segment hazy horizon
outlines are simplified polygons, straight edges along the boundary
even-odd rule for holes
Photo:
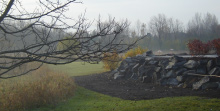
[[[189,0],[179,1],[181,0],[171,0],[167,1],[161,0],[136,0],[138,1],[130,0],[104,0],[106,1],[100,0],[90,0],[88,1],[82,0],[83,4],[74,5],[80,9],[81,10],[76,13],[82,13],[86,8],[86,17],[89,19],[95,19],[97,18],[99,14],[104,17],[108,17],[108,15],[110,15],[118,20],[125,19],[127,19],[133,23],[134,23],[138,20],[139,20],[143,23],[149,24],[147,23],[149,22],[151,17],[156,16],[159,14],[164,14],[168,17],[170,18],[171,17],[175,19],[179,19],[181,21],[186,25],[191,18],[197,13],[205,14],[208,13],[215,14],[218,19],[220,18],[220,14],[219,9],[220,11],[219,3],[220,5],[220,0]]]
[[[70,16],[74,18],[76,18],[81,14],[86,12],[86,18],[90,20],[91,21],[98,18],[100,14],[103,19],[107,19],[109,15],[116,18],[118,20],[127,19],[134,24],[137,20],[139,20],[143,23],[149,24],[147,23],[150,21],[151,17],[156,16],[159,14],[165,14],[167,18],[168,17],[170,18],[171,17],[175,19],[179,19],[181,21],[186,25],[191,18],[197,13],[205,14],[208,13],[214,14],[219,20],[220,16],[220,11],[219,3],[220,5],[220,0],[183,0],[165,0],[167,1],[161,0],[135,0],[137,1],[131,0],[87,0],[89,1],[83,0],[75,0],[78,2],[82,1],[82,4],[78,3],[73,4],[69,8],[68,16]],[[33,7],[36,6],[36,1],[26,1],[22,3],[26,5],[24,6],[30,10],[35,8]]]

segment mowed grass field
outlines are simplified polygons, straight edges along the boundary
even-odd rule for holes
[[[77,86],[77,88],[74,96],[67,101],[60,103],[54,107],[54,106],[43,107],[36,109],[31,110],[34,111],[220,111],[220,99],[215,99],[196,97],[195,96],[191,97],[183,97],[165,98],[150,100],[133,101],[127,100],[123,100],[119,98],[112,97],[88,90],[84,88]],[[92,64],[94,65],[89,64],[83,65],[79,62],[75,62],[77,63],[73,63],[62,66],[50,66],[50,68],[58,71],[62,71],[68,73],[68,75],[75,76],[85,75],[97,73],[102,72],[104,72],[104,69],[102,68],[102,64]]]
[[[62,72],[68,74],[70,76],[80,76],[94,74],[101,73],[106,71],[103,67],[103,63],[101,62],[97,64],[92,64],[81,62],[74,62],[69,64],[63,65],[49,65],[49,68],[55,71]]]

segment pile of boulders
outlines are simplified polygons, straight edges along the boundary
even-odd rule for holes
[[[188,88],[192,88],[196,90],[199,89],[219,89],[220,87],[220,58],[216,57],[217,58],[208,58],[196,57],[186,58],[182,57],[179,55],[174,55],[167,57],[157,56],[153,55],[152,51],[148,51],[145,55],[138,55],[135,57],[129,57],[122,61],[120,65],[116,70],[112,71],[113,77],[117,80],[122,79],[139,80],[145,83],[153,83],[158,85],[169,86]]]

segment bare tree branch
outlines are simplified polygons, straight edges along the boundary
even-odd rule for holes
[[[2,22],[8,13],[12,6],[14,2],[14,0],[10,0],[5,10],[1,16],[0,17],[0,24]]]
[[[1,45],[0,49],[0,78],[4,79],[21,76],[37,69],[44,64],[49,64],[60,65],[70,63],[78,60],[87,62],[92,63],[97,63],[103,59],[103,54],[107,52],[114,52],[115,50],[119,51],[116,53],[121,53],[133,47],[141,37],[136,40],[129,43],[125,42],[125,39],[129,39],[129,37],[126,38],[121,36],[121,34],[125,29],[129,27],[128,21],[124,21],[118,22],[113,18],[109,17],[108,21],[103,22],[100,16],[96,23],[97,29],[90,31],[90,28],[93,22],[89,22],[85,17],[85,13],[80,16],[76,19],[66,16],[65,13],[69,5],[76,3],[81,3],[74,0],[67,0],[63,1],[59,0],[49,0],[43,1],[39,0],[39,7],[32,12],[27,10],[22,6],[22,2],[11,0],[3,11],[0,8],[0,12],[5,12],[1,15],[0,24],[0,44],[8,44],[6,45]],[[34,67],[28,67],[30,63],[36,63],[41,63]],[[71,25],[66,21],[72,21]]]

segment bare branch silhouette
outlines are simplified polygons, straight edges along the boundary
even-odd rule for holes
[[[6,1],[0,2],[1,6],[4,6],[0,10],[1,13],[0,20],[0,78],[6,79],[23,75],[29,72],[37,69],[45,63],[48,64],[60,65],[70,63],[79,60],[91,63],[95,63],[101,61],[103,58],[103,53],[112,52],[116,50],[121,53],[133,47],[139,39],[128,43],[123,40],[126,39],[119,36],[129,25],[128,21],[116,22],[114,18],[109,18],[109,20],[103,23],[100,18],[96,21],[97,29],[93,31],[93,34],[90,33],[89,28],[91,27],[92,23],[85,19],[85,14],[83,14],[76,19],[66,16],[64,13],[68,11],[68,7],[72,4],[77,3],[81,3],[74,0],[67,0],[63,1],[59,0],[39,0],[38,4],[38,8],[33,11],[26,10],[22,5],[22,2],[18,0],[11,0],[7,3]],[[40,63],[35,67],[29,67],[29,63],[34,63],[32,62]],[[72,21],[72,24],[67,23],[67,21]],[[17,73],[16,70],[20,70]]]

